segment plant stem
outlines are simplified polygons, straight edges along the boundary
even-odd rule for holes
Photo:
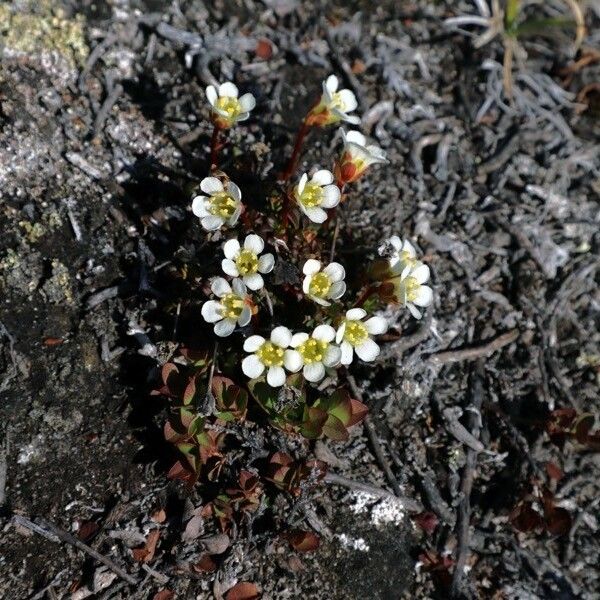
[[[284,171],[281,175],[281,181],[287,181],[293,173],[295,169],[297,161],[305,139],[310,129],[311,128],[304,120],[298,132],[292,154]]]
[[[219,150],[219,137],[221,129],[219,125],[215,124],[214,127],[211,139],[210,154],[210,163],[209,170],[211,171],[217,167],[218,154]]]

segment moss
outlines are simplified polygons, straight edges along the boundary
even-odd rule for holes
[[[62,56],[74,67],[82,65],[89,54],[89,50],[85,42],[84,29],[85,19],[79,15],[72,19],[67,18],[63,10],[56,7],[52,0],[30,0],[26,5],[26,10],[15,11],[8,4],[0,4],[0,40],[4,48],[17,52],[27,54],[40,54],[46,52],[56,52]]]

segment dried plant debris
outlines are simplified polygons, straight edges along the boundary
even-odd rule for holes
[[[600,574],[597,563],[600,399],[599,125],[600,11],[595,3],[468,0],[402,3],[259,1],[220,2],[125,0],[108,3],[10,0],[0,6],[0,188],[0,522],[0,596],[15,598],[366,598],[437,597],[596,598]],[[308,401],[301,385],[249,387],[240,365],[256,348],[226,361],[238,332],[214,345],[213,327],[202,318],[202,303],[211,300],[210,279],[240,257],[223,255],[224,230],[208,234],[190,207],[211,167],[212,114],[221,101],[218,84],[229,81],[256,103],[236,113],[237,123],[216,139],[218,167],[241,189],[241,201],[258,215],[282,210],[280,178],[307,110],[311,115],[303,152],[297,152],[293,188],[307,174],[303,190],[292,191],[287,236],[270,234],[273,222],[245,224],[266,240],[261,274],[244,283],[264,317],[299,332],[301,312],[277,290],[307,287],[331,261],[345,265],[343,303],[370,286],[358,276],[366,266],[406,250],[429,268],[432,305],[404,310],[378,305],[389,330],[371,337],[381,350],[373,363],[352,355],[353,388],[346,386],[346,367],[327,372]],[[337,207],[338,228],[311,205],[306,185],[335,185],[313,174],[324,169],[348,183]],[[317,103],[331,73],[327,95],[348,89],[357,103],[343,118],[362,117],[362,124],[345,124],[346,136],[325,125],[333,113]],[[378,150],[366,175],[353,163],[357,129]],[[302,298],[311,316],[335,306],[341,285],[327,297],[314,289],[327,306]],[[319,269],[301,270],[320,240],[318,231],[327,232]],[[413,249],[383,242],[396,234]],[[212,104],[206,100],[206,86],[216,86]]]

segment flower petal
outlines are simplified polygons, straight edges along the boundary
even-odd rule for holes
[[[241,313],[237,321],[240,326],[240,327],[244,327],[249,324],[250,321],[252,316],[252,312],[250,308],[246,305],[243,308]]]
[[[378,316],[374,316],[367,320],[365,323],[367,330],[370,335],[378,335],[383,334],[388,330],[388,325],[386,319]]]
[[[221,265],[224,273],[232,277],[239,277],[239,272],[235,262],[227,258],[222,260]]]
[[[230,335],[234,331],[236,323],[230,319],[223,319],[215,324],[213,329],[215,334],[220,337],[226,337]]]
[[[360,359],[366,362],[370,362],[376,359],[380,352],[380,348],[374,341],[369,338],[363,343],[355,348],[356,353]]]
[[[240,242],[236,239],[229,239],[223,246],[223,251],[226,258],[233,261],[239,256],[240,250]]]
[[[364,309],[360,308],[352,308],[346,312],[346,319],[355,321],[363,319],[367,314],[367,313]]]
[[[365,148],[366,142],[366,138],[360,131],[352,130],[344,134],[346,135],[344,137],[345,144],[352,143]]]
[[[321,269],[321,264],[318,260],[312,259],[308,259],[305,263],[302,270],[304,275],[313,275],[317,273]]]
[[[337,282],[343,280],[345,276],[345,270],[343,266],[337,262],[333,262],[326,266],[322,271],[329,276],[332,282]]]
[[[325,222],[327,218],[327,214],[322,208],[318,207],[306,207],[302,210],[312,222],[317,223],[321,223]]]
[[[254,352],[260,348],[265,342],[265,338],[261,336],[257,335],[252,335],[245,340],[243,346],[244,351],[249,352]]]
[[[241,107],[242,112],[248,112],[254,109],[256,105],[256,101],[254,96],[250,92],[242,95],[239,99],[240,109]]]
[[[409,273],[410,276],[415,278],[419,284],[423,284],[429,280],[430,276],[430,270],[428,266],[421,263]]]
[[[265,369],[265,367],[258,357],[253,354],[246,357],[242,362],[242,370],[245,375],[251,379],[254,379],[261,376]]]
[[[290,344],[292,339],[292,335],[290,330],[286,327],[282,326],[278,326],[272,330],[270,338],[271,342],[282,348],[288,348]]]
[[[213,85],[209,85],[208,87],[207,85],[205,92],[206,92],[206,96],[208,101],[211,106],[215,106],[214,105],[218,98],[218,94],[216,89]]]
[[[261,255],[258,261],[258,272],[265,274],[270,273],[273,269],[275,260],[274,255],[270,253]]]
[[[297,194],[300,196],[304,190],[306,184],[308,180],[308,176],[305,172],[301,177],[298,184],[297,189]]]
[[[256,291],[260,289],[264,286],[264,281],[262,276],[257,273],[252,274],[243,276],[243,281],[247,287],[251,290]]]
[[[323,169],[315,172],[311,179],[312,182],[317,184],[320,186],[325,186],[333,183],[334,177],[330,170]]]
[[[303,361],[300,353],[295,350],[289,350],[289,349],[284,352],[284,365],[287,370],[293,373],[297,372],[301,369],[303,365]]]
[[[323,199],[320,206],[327,209],[333,208],[339,204],[341,198],[341,194],[340,190],[337,185],[333,184],[334,185],[328,185],[323,188]]]
[[[352,347],[350,343],[346,341],[343,341],[340,346],[341,354],[340,360],[341,364],[346,365],[352,364],[353,356],[354,352]]]
[[[303,280],[302,289],[305,294],[309,294],[311,279],[312,281],[313,276],[309,275],[307,275]]]
[[[303,369],[303,374],[306,380],[312,382],[317,382],[324,378],[325,373],[325,369],[323,364],[319,362],[308,365],[305,365]]]
[[[360,123],[361,121],[360,117],[352,115],[343,114],[342,119],[343,120],[351,124],[356,125]],[[335,109],[334,111],[331,112],[335,112]]]
[[[405,240],[402,246],[402,250],[403,252],[407,252],[410,258],[415,258],[417,255],[416,251],[413,245],[407,240]]]
[[[335,337],[335,331],[333,327],[329,325],[323,324],[316,327],[312,333],[311,337],[315,339],[327,342],[332,342]]]
[[[340,298],[344,294],[346,290],[346,285],[344,281],[340,281],[332,284],[329,293],[328,297],[331,299],[336,300]]]
[[[207,197],[200,195],[193,198],[191,207],[193,214],[197,217],[202,218],[210,215],[206,207],[206,201]]]
[[[293,349],[297,347],[304,342],[309,339],[309,337],[308,333],[303,332],[299,332],[297,333],[292,335],[292,339],[291,340],[290,345]]]
[[[212,216],[206,216],[201,219],[201,224],[203,228],[207,231],[214,231],[220,228],[224,224],[224,220],[220,217],[210,215]]]
[[[406,306],[409,310],[410,311],[412,316],[417,319],[421,319],[422,315],[420,311],[411,303],[407,303]]]
[[[325,82],[325,85],[328,91],[332,94],[336,92],[338,88],[339,82],[337,76],[333,74],[329,76]]]
[[[393,235],[386,241],[390,244],[391,244],[394,249],[398,252],[402,250],[402,241],[399,236],[395,235]]]
[[[309,294],[308,297],[312,300],[318,304],[322,306],[330,306],[331,304],[330,302],[322,298],[315,296]]]
[[[351,90],[347,89],[343,89],[339,91],[339,97],[343,105],[344,111],[345,113],[349,113],[353,111],[357,108],[358,104],[356,98],[354,94]]]
[[[233,199],[239,202],[241,200],[242,196],[240,188],[233,182],[232,181],[228,181],[227,186],[227,190]]]
[[[339,346],[330,345],[326,351],[325,355],[323,359],[323,364],[328,367],[332,367],[336,366],[340,363],[341,355],[341,350]]]
[[[225,82],[219,86],[218,93],[220,97],[231,97],[238,98],[239,92],[237,86],[231,82]]]
[[[414,304],[421,307],[427,307],[432,303],[433,299],[433,290],[428,286],[423,285],[416,291],[416,295],[413,301]]]
[[[231,227],[235,226],[242,212],[242,204],[239,204],[235,210],[232,216],[227,222],[227,224]]]
[[[267,373],[267,383],[272,387],[280,387],[285,383],[286,377],[284,369],[280,366],[271,366]]]
[[[245,297],[247,294],[247,290],[246,286],[242,280],[242,279],[237,278],[232,281],[232,286],[234,293],[241,297]]]
[[[342,340],[344,336],[346,329],[346,320],[344,320],[337,330],[335,340],[338,345]]]
[[[218,178],[214,177],[206,177],[201,181],[200,185],[200,189],[207,194],[211,195],[223,191],[224,189],[222,182]]]
[[[263,251],[264,247],[264,242],[261,237],[255,234],[249,234],[245,239],[244,244],[244,248],[253,252],[257,255]]]
[[[218,297],[222,297],[227,294],[232,292],[232,289],[230,285],[224,278],[220,277],[215,277],[211,282],[211,292]]]
[[[201,313],[205,321],[209,323],[213,323],[219,321],[223,318],[221,313],[222,305],[218,302],[213,300],[209,300],[203,304],[201,309]]]

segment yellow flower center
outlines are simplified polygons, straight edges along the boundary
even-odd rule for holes
[[[226,112],[228,120],[234,120],[242,111],[238,98],[225,96],[217,99],[215,106],[221,111]]]
[[[235,261],[239,273],[243,276],[257,273],[258,269],[258,259],[257,255],[253,251],[246,249],[242,249],[239,255]]]
[[[228,219],[232,217],[237,207],[237,201],[230,195],[226,192],[222,191],[210,196],[208,200],[208,210],[212,215],[221,217],[225,219]]]
[[[358,346],[365,342],[368,338],[368,332],[366,326],[362,322],[354,320],[347,320],[343,338],[350,343],[354,347]]]
[[[324,195],[323,188],[316,183],[308,182],[305,186],[302,193],[299,198],[299,201],[307,208],[311,208],[319,206],[322,203]]]
[[[340,111],[345,112],[346,108],[345,104],[342,99],[340,92],[335,92],[332,96],[332,100],[329,107],[339,109]]]
[[[421,286],[417,279],[409,276],[404,279],[403,284],[407,302],[413,302],[417,296],[417,292]]]
[[[330,277],[326,273],[320,272],[315,274],[311,280],[309,287],[309,294],[315,296],[319,298],[325,298],[329,292],[332,285]]]
[[[322,361],[330,343],[312,338],[310,338],[298,346],[297,350],[302,357],[304,364],[310,364]]]
[[[256,354],[261,362],[267,367],[274,366],[283,366],[284,349],[276,345],[269,341],[265,341],[256,353]]]
[[[220,304],[222,305],[221,314],[224,318],[235,320],[237,320],[241,314],[244,306],[244,299],[233,293],[228,293],[220,299]]]

